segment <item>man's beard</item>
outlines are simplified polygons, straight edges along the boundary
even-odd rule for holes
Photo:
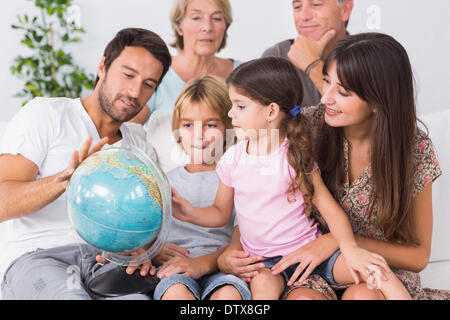
[[[115,121],[123,123],[129,121],[138,114],[141,109],[139,106],[137,99],[127,96],[121,94],[117,94],[115,98],[113,99],[106,82],[106,76],[101,84],[99,92],[98,101],[102,109],[109,117]],[[114,106],[114,102],[119,100],[119,99],[123,98],[129,102],[132,103],[135,108],[127,113],[122,113],[117,110]]]

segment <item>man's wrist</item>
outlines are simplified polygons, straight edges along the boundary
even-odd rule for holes
[[[309,64],[305,69],[306,70],[304,70],[307,76],[310,76],[311,70],[318,65],[322,61],[321,58],[316,58],[318,59],[315,59],[311,62]]]

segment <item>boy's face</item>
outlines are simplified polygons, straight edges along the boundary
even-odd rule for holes
[[[141,110],[151,97],[155,90],[163,71],[163,64],[145,49],[141,47],[125,47],[121,53],[111,64],[106,73],[103,57],[99,67],[98,73],[100,80],[98,85],[99,89],[99,102],[104,112],[113,120],[119,122],[125,122],[133,118]]]
[[[190,155],[191,164],[211,164],[215,163],[215,159],[221,156],[224,151],[224,147],[226,128],[219,115],[213,110],[203,103],[194,103],[180,112],[179,133],[182,146],[186,153]]]

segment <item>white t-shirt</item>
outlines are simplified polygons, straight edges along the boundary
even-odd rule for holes
[[[94,123],[82,105],[80,99],[58,98],[35,98],[20,110],[9,123],[4,135],[0,154],[21,155],[34,162],[39,168],[36,179],[54,175],[63,170],[67,167],[75,150],[79,150],[89,136],[93,137],[93,145],[98,142],[100,138]],[[27,252],[31,252],[39,248],[45,249],[75,243],[82,242],[74,230],[67,214],[65,192],[60,197],[43,208],[29,215],[3,222],[2,228],[6,233],[1,236],[0,243],[0,283],[2,279],[2,275],[12,261]],[[118,147],[138,147],[153,159],[157,161],[153,147],[126,126],[121,126],[122,139],[111,146]]]

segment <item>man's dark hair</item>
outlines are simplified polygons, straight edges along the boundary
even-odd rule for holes
[[[104,54],[105,59],[104,63],[106,72],[107,72],[112,63],[121,53],[125,47],[141,47],[145,49],[154,56],[157,60],[161,62],[163,66],[163,72],[158,82],[161,82],[171,63],[171,56],[168,48],[164,41],[155,33],[146,29],[136,28],[126,28],[119,31],[113,39],[109,43],[105,49]],[[99,77],[97,76],[93,87],[95,87],[99,81]]]

